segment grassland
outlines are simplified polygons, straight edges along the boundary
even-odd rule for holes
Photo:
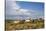
[[[8,30],[19,30],[30,29],[39,29],[44,28],[44,20],[40,20],[40,22],[37,18],[37,20],[30,20],[29,22],[25,22],[21,21],[18,23],[14,23],[14,22],[10,20],[6,21],[6,25],[5,29]]]

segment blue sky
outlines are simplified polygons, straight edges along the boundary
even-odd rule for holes
[[[18,2],[17,0],[17,4],[20,5],[21,8],[30,9],[39,10],[43,10],[44,6],[44,4],[37,2],[28,2],[20,1]]]
[[[13,19],[18,18],[18,17],[22,19],[30,18],[34,19],[32,18],[43,18],[44,16],[44,3],[36,2],[28,2],[22,1],[18,1],[14,2],[16,1],[11,1],[7,0],[6,5],[6,18],[9,19]]]

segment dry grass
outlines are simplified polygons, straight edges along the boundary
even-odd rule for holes
[[[14,30],[12,29],[16,30],[20,30],[29,29],[37,29],[44,28],[44,22],[39,21],[38,23],[38,21],[36,22],[32,23],[34,22],[30,22],[18,23],[14,23],[12,22],[8,23],[7,21],[6,25],[6,29],[9,30]]]

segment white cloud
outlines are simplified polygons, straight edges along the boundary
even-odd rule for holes
[[[21,7],[13,1],[10,1],[7,6],[10,6],[10,10],[9,8],[8,13],[10,15],[30,15],[30,14],[27,9],[21,9]]]
[[[12,6],[12,9],[19,9],[21,7],[19,5],[14,2],[13,2],[11,6]]]
[[[15,0],[6,0],[9,1],[17,1]]]

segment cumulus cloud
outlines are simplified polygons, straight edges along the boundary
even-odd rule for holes
[[[13,15],[30,15],[30,12],[29,14],[28,9],[23,9],[17,4],[13,1],[12,2],[10,1],[7,6],[11,8],[10,9],[6,8],[9,9],[7,11],[8,13],[6,14]],[[11,5],[10,6],[10,4],[11,4]]]

